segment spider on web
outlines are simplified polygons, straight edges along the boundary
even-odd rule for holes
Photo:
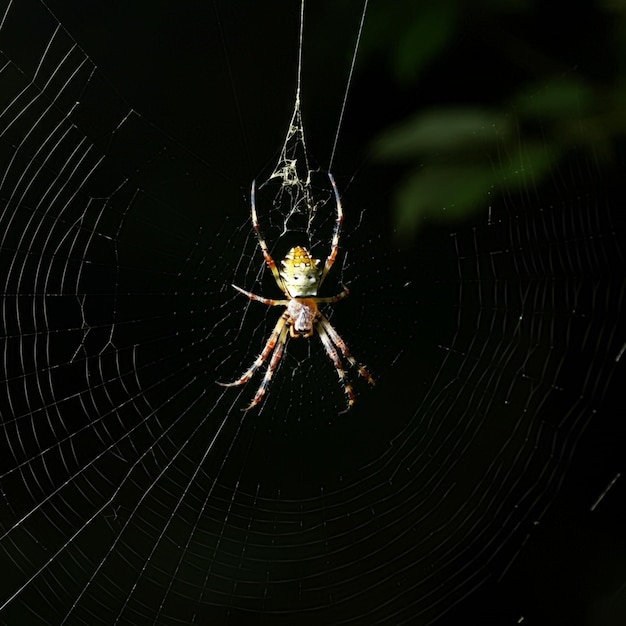
[[[346,360],[373,386],[374,380],[365,367],[359,364],[351,354],[346,344],[328,320],[318,309],[318,304],[338,302],[350,293],[344,285],[340,293],[331,297],[318,297],[317,293],[335,261],[338,252],[343,213],[340,197],[334,177],[329,171],[328,175],[334,193],[337,215],[335,222],[330,253],[325,261],[323,269],[319,270],[320,260],[313,258],[307,249],[299,246],[291,248],[282,262],[279,270],[260,231],[256,210],[254,180],[251,189],[251,221],[266,263],[280,289],[288,299],[273,299],[260,296],[233,285],[235,289],[252,300],[271,306],[286,306],[264,347],[251,367],[236,380],[229,383],[217,383],[223,386],[235,386],[245,384],[270,356],[269,365],[252,401],[244,410],[252,409],[262,400],[283,354],[288,338],[308,338],[317,333],[343,384],[347,400],[346,412],[355,403],[355,393],[347,378],[338,349]]]

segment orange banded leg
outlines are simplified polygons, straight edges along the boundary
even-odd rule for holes
[[[374,380],[365,367],[359,364],[350,353],[346,344],[329,322],[321,313],[320,318],[319,325],[324,328],[332,342],[339,348],[343,355],[354,367],[358,369],[360,375],[366,379],[370,384],[374,385],[375,381]]]
[[[343,291],[336,295],[331,297],[321,297],[323,298],[314,297],[315,302],[319,304],[322,303],[333,303],[338,301],[344,298],[350,294],[349,289],[343,285]]]
[[[259,367],[265,362],[269,355],[273,352],[280,341],[280,337],[287,332],[286,324],[287,318],[284,313],[279,319],[263,349],[251,367],[238,379],[229,383],[217,382],[222,386],[235,386],[244,384],[251,378]]]
[[[318,334],[327,354],[332,361],[340,379],[340,380],[344,386],[344,390],[347,397],[348,404],[345,410],[340,413],[348,411],[353,405],[355,401],[355,396],[354,391],[347,379],[345,371],[340,357],[322,323],[318,322],[316,326]]]
[[[269,306],[274,306],[283,305],[285,306],[289,304],[289,300],[279,300],[266,298],[247,291],[233,284],[232,287],[252,300],[260,302]]]
[[[325,262],[325,263],[320,280],[320,286],[334,263],[338,253],[341,228],[343,220],[343,211],[339,193],[336,183],[332,174],[328,171],[328,176],[332,186],[335,199],[337,213],[331,245],[331,251]]]
[[[259,403],[265,394],[274,372],[277,368],[283,353],[287,339],[288,327],[283,323],[282,328],[275,344],[275,347],[269,364],[263,379],[252,401],[244,410],[246,411],[251,409]]]
[[[282,279],[276,266],[276,264],[269,252],[266,242],[261,234],[256,209],[256,181],[253,181],[251,188],[251,215],[252,225],[265,260],[268,267],[272,273],[277,284],[282,291],[285,292]]]

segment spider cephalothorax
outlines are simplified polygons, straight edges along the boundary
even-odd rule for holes
[[[283,260],[279,271],[260,232],[255,205],[255,183],[253,182],[251,192],[251,219],[264,259],[278,286],[287,298],[278,300],[261,297],[234,285],[233,287],[251,299],[272,306],[286,306],[262,351],[253,364],[240,378],[230,383],[218,383],[225,386],[241,385],[247,382],[261,365],[271,356],[265,375],[252,401],[245,410],[255,407],[261,400],[280,361],[288,338],[310,337],[316,331],[344,386],[349,409],[354,403],[355,395],[345,373],[339,352],[348,360],[369,383],[374,384],[374,380],[364,366],[357,363],[348,350],[347,346],[325,316],[318,310],[318,304],[336,302],[349,294],[347,287],[334,297],[317,297],[318,291],[334,262],[338,253],[340,232],[343,219],[343,212],[337,187],[332,174],[328,173],[335,197],[337,215],[331,245],[331,251],[320,271],[320,259],[314,259],[306,248],[298,246],[291,249]]]

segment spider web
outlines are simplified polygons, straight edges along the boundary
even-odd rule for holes
[[[230,99],[199,94],[198,112],[209,98],[218,101],[209,118],[173,129],[153,111],[154,123],[123,98],[81,46],[43,4],[32,0],[3,4],[0,13],[0,114],[3,356],[1,507],[3,561],[0,606],[1,624],[253,624],[266,617],[274,624],[441,623],[450,607],[496,578],[509,581],[523,547],[536,542],[586,427],[608,417],[605,401],[625,357],[622,233],[610,201],[598,195],[598,172],[569,163],[554,175],[552,195],[529,187],[522,196],[494,202],[488,216],[453,232],[435,231],[410,254],[394,253],[386,237],[385,194],[335,171],[346,215],[341,254],[324,288],[330,296],[349,284],[352,296],[325,311],[357,358],[369,366],[378,383],[373,391],[357,381],[357,404],[349,414],[337,416],[345,401],[336,374],[318,341],[291,342],[262,407],[252,414],[240,411],[255,390],[254,379],[242,389],[222,389],[214,381],[238,375],[254,360],[276,320],[277,310],[243,299],[229,283],[272,297],[278,296],[249,225],[249,184],[254,174],[235,164],[246,146],[229,141],[248,115],[264,119],[263,97],[248,111],[227,117]],[[335,208],[324,169],[308,160],[303,173],[313,200],[290,194],[284,178],[273,176],[292,148],[311,158],[302,141],[287,142],[258,181],[257,211],[274,258],[304,237],[316,256],[327,255]],[[175,16],[152,16],[159,29],[199,28],[175,41],[209,40],[246,44],[247,58],[209,59],[214,82],[234,80],[243,89],[258,89],[267,78],[236,80],[257,49],[251,31],[239,35],[241,7],[206,14],[187,7]],[[285,58],[297,59],[297,12],[263,10],[264,27],[280,33]],[[177,58],[172,71],[198,85],[208,72]],[[286,89],[274,134],[280,138],[294,96]],[[615,473],[590,480],[587,510]],[[179,96],[163,107],[195,112],[189,98]],[[513,596],[507,609],[516,621],[523,612],[523,597]],[[146,28],[145,17],[126,7],[123,15]],[[191,45],[190,57],[204,57]],[[269,130],[258,141],[267,145]]]

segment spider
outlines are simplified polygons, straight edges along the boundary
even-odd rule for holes
[[[269,365],[252,401],[244,410],[252,409],[262,400],[283,354],[288,338],[310,338],[316,331],[328,356],[333,363],[344,389],[347,399],[346,412],[355,403],[355,394],[346,376],[338,349],[346,360],[373,386],[374,380],[365,367],[359,364],[350,353],[346,344],[324,315],[318,310],[318,304],[338,302],[350,293],[344,285],[340,293],[331,297],[317,297],[318,291],[329,272],[338,254],[341,225],[343,220],[343,212],[338,190],[333,176],[329,171],[328,176],[334,192],[337,214],[331,244],[331,251],[320,271],[320,260],[313,258],[307,249],[299,246],[292,248],[281,262],[282,268],[278,269],[261,234],[255,206],[255,182],[253,181],[251,191],[251,222],[265,261],[279,288],[285,295],[287,299],[273,299],[260,296],[233,285],[235,289],[249,298],[269,306],[286,306],[264,347],[250,368],[235,381],[228,383],[217,383],[223,386],[233,386],[245,384],[269,357]]]

